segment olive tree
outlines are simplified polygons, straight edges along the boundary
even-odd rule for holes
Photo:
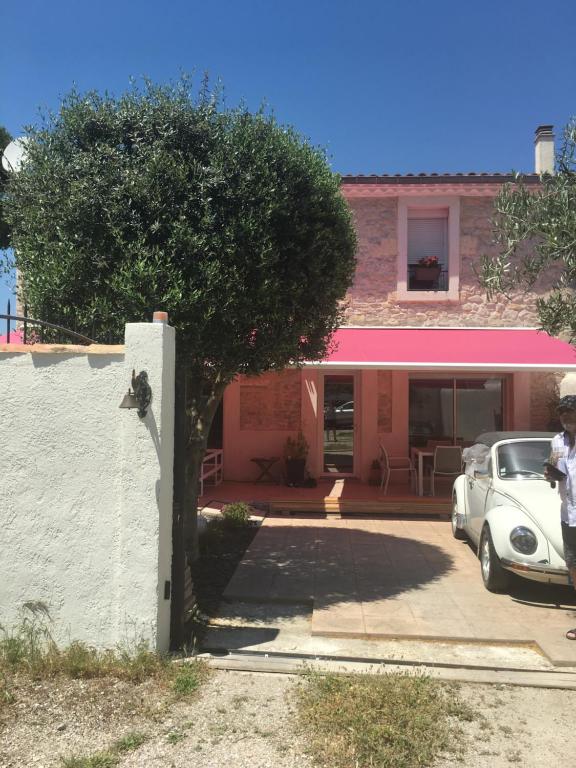
[[[552,335],[566,335],[573,343],[576,339],[576,191],[576,120],[572,119],[564,129],[562,145],[556,159],[556,173],[542,175],[540,186],[535,190],[526,186],[519,174],[515,183],[505,186],[495,200],[494,232],[501,252],[494,257],[483,257],[480,278],[489,295],[506,294],[515,287],[531,288],[541,276],[551,271],[557,278],[551,292],[537,299],[537,310],[542,327]]]
[[[194,95],[185,78],[174,86],[134,85],[122,96],[72,92],[63,101],[59,110],[28,130],[27,160],[9,182],[6,203],[24,299],[35,316],[73,327],[99,339],[121,339],[125,322],[149,320],[154,309],[166,309],[177,332],[178,367],[187,375],[187,535],[192,548],[198,479],[210,425],[225,387],[240,374],[254,375],[322,358],[341,319],[342,300],[354,274],[356,241],[351,216],[324,153],[263,110],[253,114],[244,107],[228,108],[205,85]]]
[[[9,247],[9,228],[4,216],[4,193],[5,187],[8,177],[7,171],[0,165],[0,249],[5,249]],[[11,140],[11,134],[2,126],[0,126],[0,155]]]

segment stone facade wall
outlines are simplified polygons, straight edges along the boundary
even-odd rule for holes
[[[491,218],[493,211],[492,197],[478,196],[462,196],[461,200],[460,221],[460,300],[456,302],[440,301],[398,301],[396,296],[398,247],[397,242],[397,225],[398,199],[394,197],[354,197],[349,199],[358,234],[358,263],[354,283],[347,295],[348,306],[345,323],[352,325],[423,326],[538,326],[535,305],[537,297],[551,285],[551,276],[537,286],[538,294],[524,290],[513,292],[509,298],[500,297],[494,302],[488,301],[474,274],[474,267],[479,265],[481,255],[495,253],[495,247],[492,243]]]

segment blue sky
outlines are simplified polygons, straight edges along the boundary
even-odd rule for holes
[[[0,123],[18,136],[25,125],[36,122],[39,108],[56,108],[62,95],[75,83],[80,90],[95,89],[119,93],[127,88],[130,76],[147,76],[160,83],[178,78],[180,71],[203,73],[222,80],[230,105],[244,99],[252,109],[267,101],[280,121],[292,124],[313,143],[327,148],[333,168],[340,173],[381,173],[533,170],[533,131],[538,124],[551,123],[560,128],[576,110],[574,83],[576,72],[576,15],[569,0],[486,0],[474,4],[451,0],[293,0],[282,4],[269,0],[167,0],[163,3],[140,1],[29,0],[25,3],[7,3],[2,12]],[[9,293],[0,276],[0,307]]]

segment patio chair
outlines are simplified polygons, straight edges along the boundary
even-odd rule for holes
[[[435,446],[433,464],[431,475],[431,495],[435,496],[435,476],[438,475],[444,477],[455,477],[461,474],[462,470],[462,450],[461,446],[449,445],[451,446]]]
[[[384,486],[384,493],[387,494],[388,485],[392,472],[409,472],[410,486],[414,490],[415,476],[415,468],[409,457],[389,457],[385,448],[380,442],[379,447],[380,455],[379,460],[381,475],[380,490]]]
[[[434,448],[438,446],[449,446],[453,445],[452,440],[434,439],[428,439],[426,442],[426,447],[430,448]]]

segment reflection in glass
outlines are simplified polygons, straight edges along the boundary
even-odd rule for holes
[[[354,427],[354,377],[349,375],[326,375],[324,379],[324,472],[343,474],[353,474]]]
[[[498,431],[503,429],[503,383],[501,378],[439,379],[414,379],[409,382],[409,422],[410,444],[414,446],[434,445],[440,443],[470,445],[481,432]]]

